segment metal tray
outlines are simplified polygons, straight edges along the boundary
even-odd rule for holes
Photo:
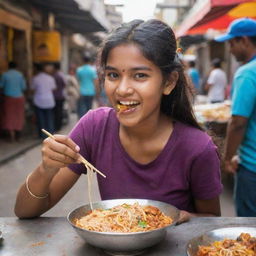
[[[256,237],[256,227],[241,226],[239,227],[229,227],[212,230],[205,233],[200,236],[197,237],[190,240],[187,246],[187,255],[190,256],[196,256],[196,254],[198,250],[198,246],[201,245],[208,245],[215,241],[219,241],[224,239],[226,238],[231,239],[235,239],[242,233],[248,233],[252,236]]]

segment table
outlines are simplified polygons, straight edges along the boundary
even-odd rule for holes
[[[43,217],[27,220],[20,220],[16,218],[2,217],[0,219],[0,230],[2,231],[4,239],[0,246],[0,256],[52,256],[106,256],[106,254],[101,250],[91,246],[82,240],[64,217]],[[256,217],[249,218],[233,217],[200,217],[196,218],[193,218],[188,222],[168,229],[166,239],[159,244],[145,252],[142,256],[186,256],[186,245],[189,240],[204,233],[205,232],[213,229],[234,226],[251,226],[256,227]]]

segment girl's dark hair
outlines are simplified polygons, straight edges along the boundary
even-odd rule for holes
[[[179,74],[179,78],[175,87],[169,95],[163,95],[161,103],[161,111],[174,119],[184,123],[188,124],[197,128],[202,129],[195,119],[191,105],[192,93],[191,89],[188,84],[181,61],[178,60],[176,51],[177,49],[175,35],[171,28],[160,20],[153,19],[145,22],[142,20],[136,20],[124,24],[109,35],[107,39],[103,43],[102,48],[99,54],[99,74],[103,82],[104,79],[104,72],[109,53],[112,49],[121,44],[132,43],[136,44],[140,49],[143,55],[149,60],[159,67],[163,76],[164,82],[168,80],[172,71],[177,71]]]

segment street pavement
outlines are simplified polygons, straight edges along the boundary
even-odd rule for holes
[[[13,210],[18,189],[25,180],[26,176],[37,167],[41,159],[41,142],[35,139],[31,139],[30,143],[10,144],[6,143],[4,147],[0,146],[0,155],[6,151],[12,151],[15,157],[11,158],[11,156],[8,157],[9,160],[3,161],[0,167],[0,217],[10,217],[15,216]],[[66,216],[73,209],[81,205],[88,203],[87,188],[87,177],[83,174],[75,185],[54,208],[48,211],[44,216]],[[232,197],[232,181],[231,177],[223,176],[224,190],[221,196],[221,200],[222,216],[235,216]],[[59,132],[62,134],[68,134],[68,133],[74,125],[77,120],[76,116],[72,115],[69,123]],[[93,181],[93,185],[92,189],[93,201],[98,201],[100,198],[96,179],[94,177]]]

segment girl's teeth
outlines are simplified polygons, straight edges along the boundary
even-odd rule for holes
[[[139,103],[135,101],[130,101],[128,102],[124,101],[120,101],[121,104],[124,105],[134,105]]]

